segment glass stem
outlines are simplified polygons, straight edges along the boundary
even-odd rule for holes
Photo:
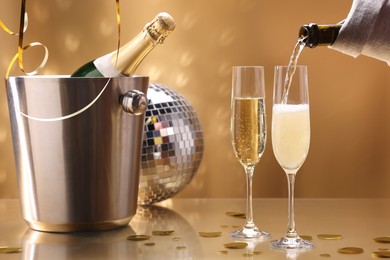
[[[252,229],[256,226],[255,225],[253,221],[253,216],[252,197],[252,181],[253,177],[254,167],[245,167],[246,179],[247,192],[246,207],[246,223],[245,228]]]
[[[294,209],[294,194],[295,174],[288,173],[287,175],[288,183],[288,222],[287,237],[292,238],[293,238],[297,237],[297,233],[295,229]]]

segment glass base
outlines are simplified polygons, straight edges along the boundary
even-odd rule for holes
[[[230,237],[237,240],[265,240],[271,237],[270,233],[263,231],[259,230],[256,226],[252,228],[248,228],[244,226],[244,227],[236,231],[234,231],[230,233]]]
[[[274,249],[293,249],[306,250],[314,248],[314,244],[311,242],[303,239],[298,236],[296,237],[283,237],[278,240],[274,240],[270,242],[270,247]]]

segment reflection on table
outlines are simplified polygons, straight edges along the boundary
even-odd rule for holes
[[[103,232],[65,233],[53,233],[41,232],[28,229],[22,239],[22,259],[123,259],[127,257],[134,257],[148,259],[155,257],[166,259],[183,259],[202,258],[198,237],[188,222],[177,213],[172,210],[163,207],[155,206],[148,207],[139,207],[132,221],[132,226],[125,227]],[[163,230],[173,230],[174,234],[168,237],[162,236],[153,236],[147,241],[130,241],[126,239],[129,235],[138,234],[146,234],[150,235],[154,231],[160,231]],[[152,246],[148,245],[152,242]]]
[[[376,243],[373,238],[390,235],[390,199],[296,199],[296,217],[300,234],[312,236],[315,246],[313,250],[301,252],[276,251],[269,248],[269,240],[257,243],[249,243],[245,249],[225,249],[224,244],[233,242],[229,237],[230,232],[244,223],[244,219],[226,215],[227,211],[245,212],[245,199],[170,199],[148,208],[139,207],[129,226],[109,231],[84,233],[47,233],[30,230],[21,217],[18,200],[0,200],[0,246],[22,247],[23,252],[12,254],[0,254],[0,259],[46,259],[183,259],[268,259],[272,260],[287,259],[297,259],[302,260],[323,259],[330,255],[331,259],[345,259],[362,260],[372,259],[372,252],[382,249],[390,249],[390,244]],[[260,227],[270,232],[274,239],[284,235],[286,227],[286,199],[254,199],[255,221]],[[343,255],[336,251],[344,247],[361,247],[365,252],[355,255]],[[143,234],[151,236],[148,241],[129,241],[127,237],[136,234]],[[340,234],[343,238],[335,240],[320,239],[317,234]],[[221,232],[219,237],[201,237],[198,232]],[[166,230],[174,231],[172,235],[162,236],[152,235],[153,231],[163,231]]]

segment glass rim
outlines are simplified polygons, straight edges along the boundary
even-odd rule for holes
[[[250,65],[236,65],[238,66],[233,66],[233,68],[264,68],[264,66],[262,65],[252,65],[254,66]]]
[[[280,68],[287,68],[290,66],[286,65],[275,65],[274,67],[275,69]],[[299,68],[306,68],[309,66],[305,65],[297,65],[294,67]],[[291,67],[293,67],[292,65]]]

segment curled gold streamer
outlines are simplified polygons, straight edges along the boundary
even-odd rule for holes
[[[49,122],[60,121],[71,118],[80,114],[85,111],[89,108],[98,100],[105,90],[111,80],[111,77],[110,77],[103,88],[94,100],[93,100],[87,105],[83,108],[75,112],[65,116],[53,118],[41,118],[28,115],[20,111],[19,111],[21,115],[27,118],[38,121],[45,122]],[[121,32],[120,13],[120,0],[115,0],[116,2],[116,13],[118,29],[117,49],[117,53],[115,65],[116,66],[118,58],[120,45]],[[10,65],[12,65],[8,68],[7,75],[8,75],[10,68],[19,56],[19,51],[14,57]],[[29,45],[35,44],[33,45],[35,46],[40,45],[44,47],[45,49],[45,54],[48,53],[47,47],[39,43],[33,43]],[[48,57],[49,56],[45,55],[44,62],[43,61],[40,67],[46,63]],[[33,46],[25,46],[24,50],[28,48]],[[27,0],[23,0],[24,2]]]
[[[1,28],[7,33],[11,35],[16,36],[20,34],[18,33],[16,33],[10,30],[2,21],[1,19],[0,21],[0,28]],[[23,32],[26,32],[28,25],[28,17],[27,13],[24,13],[24,21]]]
[[[17,59],[19,62],[19,66],[22,71],[27,75],[31,76],[37,74],[45,65],[48,59],[49,53],[48,48],[44,45],[38,42],[33,42],[24,47],[20,50],[19,48],[18,51],[14,56],[9,65],[7,69],[6,75],[6,79],[8,79],[9,75],[10,72],[13,66]],[[44,48],[45,52],[44,58],[38,68],[31,72],[25,72],[24,68],[23,67],[23,62],[21,58],[25,50],[26,50],[31,47],[35,47],[33,46],[41,46]]]
[[[119,56],[119,51],[121,42],[121,25],[120,8],[120,0],[116,0],[116,10],[117,24],[118,28],[117,26],[118,33],[117,38],[117,51],[115,63],[115,68],[117,65],[118,58]]]
[[[5,31],[11,35],[19,35],[18,50],[14,56],[9,65],[7,69],[6,75],[6,79],[8,79],[11,69],[16,61],[18,59],[18,65],[22,72],[23,72],[27,75],[34,75],[38,73],[46,64],[49,56],[49,52],[46,46],[39,42],[33,42],[24,46],[23,45],[24,33],[27,29],[28,23],[28,17],[26,11],[26,0],[22,0],[21,11],[19,33],[15,33],[10,30],[6,27],[2,21],[0,21],[0,27]],[[45,52],[44,57],[40,65],[34,70],[30,72],[26,72],[24,68],[23,55],[24,51],[30,48],[36,46],[42,46]]]
[[[87,105],[81,109],[75,112],[65,116],[53,118],[43,118],[31,116],[19,111],[21,115],[27,118],[38,121],[45,122],[51,122],[60,121],[71,118],[80,114],[85,111],[89,108],[98,100],[105,90],[111,80],[111,78],[109,78],[105,85],[98,95],[97,95],[95,99],[93,100]]]

